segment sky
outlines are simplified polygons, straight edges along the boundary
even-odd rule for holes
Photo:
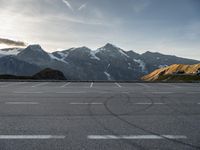
[[[15,46],[22,46],[30,44],[40,44],[46,51],[50,52],[75,47],[86,46],[94,50],[97,48],[101,47],[107,43],[111,43],[125,50],[132,50],[139,53],[143,53],[146,51],[158,52],[166,54],[170,54],[188,58],[192,58],[200,60],[200,0],[0,0],[0,48]]]

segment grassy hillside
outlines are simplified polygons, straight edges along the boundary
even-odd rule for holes
[[[200,64],[191,65],[175,64],[173,65],[159,69],[158,69],[147,75],[143,77],[142,76],[142,80],[147,81],[169,81],[167,82],[173,81],[171,82],[175,81],[188,82],[197,81],[199,80],[200,82],[200,75],[197,73],[200,72]]]

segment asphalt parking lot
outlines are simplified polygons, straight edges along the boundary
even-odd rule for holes
[[[200,149],[200,84],[196,83],[112,83],[74,82],[0,82],[0,150],[95,150],[191,150]]]

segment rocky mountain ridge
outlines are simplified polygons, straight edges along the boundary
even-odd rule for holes
[[[40,69],[49,68],[59,70],[64,73],[65,77],[70,80],[139,80],[143,76],[160,67],[167,66],[175,63],[190,64],[195,64],[200,62],[196,60],[182,58],[174,56],[165,55],[158,53],[147,52],[142,54],[139,54],[133,51],[126,51],[113,45],[109,43],[104,46],[94,51],[86,47],[72,48],[66,50],[49,53],[42,49],[40,45],[31,45],[24,49],[17,50],[15,47],[15,53],[12,53],[11,48],[6,54],[2,54],[2,50],[0,50],[0,65],[4,61],[4,66],[8,66],[0,70],[0,74],[4,74],[8,72],[14,75],[22,75],[26,76],[27,74],[26,69],[30,70],[29,75],[34,74]],[[11,62],[8,57],[12,57],[15,65],[15,69],[13,69],[12,65],[7,65]],[[23,64],[27,64],[26,66]]]

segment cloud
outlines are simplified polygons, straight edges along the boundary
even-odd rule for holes
[[[20,41],[15,41],[10,39],[0,38],[0,44],[3,44],[11,46],[26,46],[26,44],[24,42]]]
[[[86,8],[87,4],[87,3],[83,4],[77,9],[80,11],[85,8]]]
[[[70,10],[74,11],[74,10],[70,3],[66,0],[62,0],[62,1]]]
[[[146,8],[150,5],[150,1],[149,0],[143,1],[145,0],[140,0],[142,1],[139,1],[133,5],[133,9],[136,13],[140,13],[141,12],[144,10],[146,9],[144,8]]]

